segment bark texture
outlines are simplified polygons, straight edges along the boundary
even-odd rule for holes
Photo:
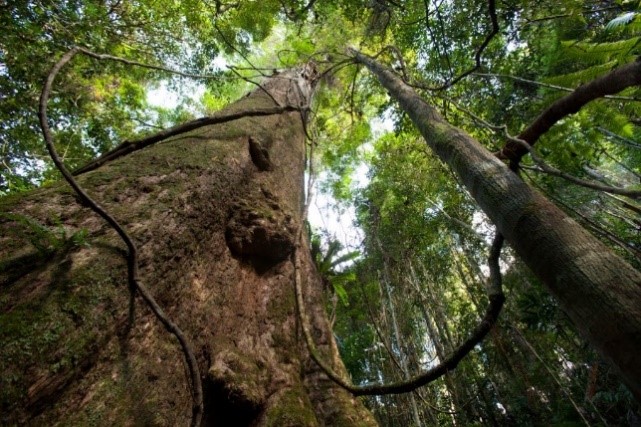
[[[303,121],[298,111],[245,118],[192,130],[114,160],[77,178],[126,228],[140,246],[140,276],[160,304],[189,337],[204,378],[205,406],[204,426],[280,426],[375,425],[372,415],[358,401],[326,378],[309,358],[299,332],[294,294],[294,268],[290,256],[296,245],[296,232],[301,222],[305,144]],[[90,211],[77,204],[73,192],[61,184],[37,190],[27,196],[5,198],[0,209],[0,371],[0,424],[53,425],[188,425],[191,415],[191,403],[183,358],[176,343],[138,299],[130,298],[123,244],[112,230]],[[312,67],[276,76],[226,110],[230,114],[252,109],[307,105],[312,94]],[[317,342],[325,356],[340,370],[342,366],[323,310],[320,280],[307,250],[298,254]]]
[[[641,353],[641,274],[615,254],[562,211],[526,184],[504,164],[467,134],[446,122],[433,107],[428,104],[391,72],[372,59],[359,53],[354,53],[357,60],[367,66],[407,113],[436,154],[455,171],[474,198],[522,259],[544,283],[577,327],[606,360],[611,362],[639,401],[641,401],[641,365],[638,358]]]

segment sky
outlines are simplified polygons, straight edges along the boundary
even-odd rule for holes
[[[335,240],[339,240],[347,250],[356,250],[360,247],[364,237],[362,230],[355,225],[356,215],[354,206],[347,206],[338,203],[331,195],[320,193],[319,185],[315,185],[313,192],[308,214],[308,220],[313,227],[323,230]],[[384,115],[384,119],[374,118],[370,124],[372,132],[372,139],[361,148],[363,154],[372,150],[372,142],[379,138],[384,134],[393,130],[393,121],[388,115]],[[366,187],[369,182],[368,173],[370,168],[363,160],[360,165],[356,167],[352,175],[351,184],[353,189]],[[317,184],[322,182],[325,178],[322,174],[316,180]]]

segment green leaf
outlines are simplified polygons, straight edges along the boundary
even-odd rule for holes
[[[343,285],[341,284],[332,282],[332,285],[335,292],[341,302],[345,307],[349,306],[349,300],[348,295]]]

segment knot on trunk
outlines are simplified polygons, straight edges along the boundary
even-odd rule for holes
[[[232,213],[226,228],[226,236],[227,244],[234,255],[245,258],[258,258],[274,262],[279,262],[287,259],[294,249],[295,235],[296,228],[292,217],[281,210],[280,206],[273,195],[267,195],[263,192],[259,196],[236,203],[232,206]]]
[[[267,148],[259,141],[255,138],[250,136],[249,139],[249,148],[250,156],[253,162],[260,171],[269,171],[273,170],[273,166],[269,156],[269,152]]]

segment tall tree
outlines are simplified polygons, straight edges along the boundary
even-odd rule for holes
[[[306,113],[318,75],[312,64],[302,69],[274,75],[251,94],[217,114],[219,124],[176,134],[78,177],[78,183],[112,214],[137,243],[139,273],[131,285],[120,239],[95,213],[75,203],[76,194],[59,184],[26,195],[3,199],[2,245],[2,370],[2,399],[3,423],[42,423],[103,424],[182,425],[192,417],[190,389],[178,346],[148,309],[140,306],[139,293],[146,299],[144,285],[172,320],[182,328],[203,377],[205,425],[373,425],[373,419],[358,401],[327,378],[310,359],[300,339],[293,288],[297,279],[304,292],[304,299],[322,355],[343,371],[321,302],[319,278],[301,236]]]
[[[504,164],[467,134],[447,123],[436,110],[424,101],[402,80],[370,57],[354,52],[355,58],[368,67],[408,114],[435,153],[454,170],[475,199],[520,256],[548,287],[577,326],[606,359],[612,362],[635,395],[641,401],[641,367],[637,364],[635,355],[641,350],[641,309],[638,303],[641,299],[641,274],[588,233],[567,215],[529,187]]]

